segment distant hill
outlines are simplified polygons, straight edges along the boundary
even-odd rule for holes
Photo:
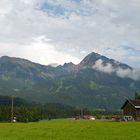
[[[13,99],[14,106],[29,106],[33,103],[28,102],[25,100],[21,98],[16,97],[4,96],[1,95],[0,98],[0,106],[11,106],[12,104],[12,97]]]
[[[46,102],[59,103],[79,107],[83,107],[101,109],[119,109],[121,105],[125,98],[123,97],[133,97],[135,89],[140,90],[140,83],[139,74],[135,72],[133,68],[127,65],[108,58],[99,54],[93,52],[88,55],[77,65],[70,63],[65,63],[62,67],[62,65],[56,66],[58,67],[40,65],[24,59],[12,57],[4,56],[0,58],[0,94],[5,96],[10,95],[14,95],[17,97],[21,97],[26,99],[30,101],[35,101],[44,103]]]

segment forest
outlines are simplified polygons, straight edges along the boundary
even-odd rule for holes
[[[120,111],[98,110],[90,110],[86,108],[74,107],[60,104],[56,103],[47,103],[43,104],[35,102],[29,102],[23,99],[19,98],[14,98],[13,107],[13,118],[16,118],[16,121],[19,122],[35,122],[41,120],[48,120],[60,118],[74,118],[78,116],[85,115],[95,115],[98,117],[100,117],[102,115],[108,115],[108,116],[112,115],[116,115],[120,114]],[[11,119],[12,113],[12,98],[8,96],[0,96],[0,121],[3,122],[11,122],[12,118]]]

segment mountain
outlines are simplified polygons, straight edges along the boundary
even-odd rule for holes
[[[13,97],[6,96],[0,96],[0,106],[10,106],[11,108],[12,98]],[[33,104],[29,102],[28,102],[25,100],[24,99],[15,97],[14,100],[14,106],[30,106]]]
[[[15,96],[24,98],[28,100],[40,102],[44,103],[47,102],[58,103],[75,106],[80,108],[88,107],[86,108],[107,109],[119,109],[126,97],[133,97],[134,90],[140,90],[140,81],[138,77],[134,71],[133,68],[127,65],[108,58],[99,54],[93,52],[88,55],[77,65],[70,63],[65,63],[64,65],[60,65],[56,67],[50,66],[46,66],[35,63],[24,59],[12,57],[4,56],[0,58],[0,95],[9,96],[13,95]]]
[[[104,64],[110,63],[108,64],[110,64],[115,68],[120,67],[124,69],[129,69],[127,68],[132,69],[131,67],[125,64],[123,64],[119,62],[112,59],[110,59],[97,53],[91,52],[93,53],[91,53],[84,58],[80,63],[78,66],[81,68],[87,67],[85,68],[90,68],[94,65],[95,65],[98,60],[102,60]]]

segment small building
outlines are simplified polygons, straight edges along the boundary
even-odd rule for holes
[[[140,99],[137,99],[133,100],[127,99],[121,108],[123,111],[123,118],[125,121],[132,120],[140,120]]]
[[[90,115],[84,115],[80,116],[78,116],[74,119],[78,120],[76,119],[82,119],[95,120],[96,118],[96,116]]]
[[[83,119],[95,120],[96,117],[92,115],[84,115],[80,117]]]

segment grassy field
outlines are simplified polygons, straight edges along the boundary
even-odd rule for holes
[[[94,121],[66,120],[50,120],[52,121],[47,121],[35,123],[16,123],[10,124],[12,123],[0,123],[0,140],[140,140],[140,122],[109,122],[103,121],[105,122],[98,121]]]

